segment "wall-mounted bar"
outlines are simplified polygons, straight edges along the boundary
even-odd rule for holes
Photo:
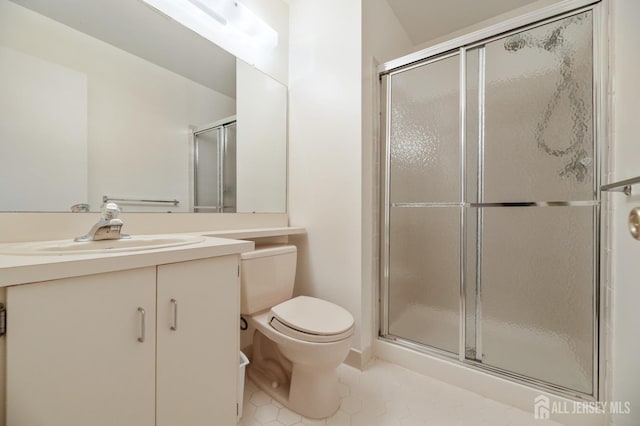
[[[628,196],[632,195],[632,191],[631,187],[635,184],[640,184],[640,176],[637,177],[601,186],[601,191],[622,192]]]
[[[175,199],[171,200],[158,200],[140,199],[136,199],[116,197],[111,197],[103,194],[102,200],[104,204],[111,201],[115,202],[119,202],[125,204],[136,204],[140,203],[147,204],[159,204],[161,205],[170,204],[174,206],[179,206],[179,201]]]

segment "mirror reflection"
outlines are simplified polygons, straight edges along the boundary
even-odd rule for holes
[[[99,211],[106,199],[116,201],[123,211],[188,212],[284,212],[286,208],[286,87],[139,1],[123,0],[100,1],[0,0],[0,211],[72,211]]]

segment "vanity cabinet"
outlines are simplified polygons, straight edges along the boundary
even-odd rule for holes
[[[237,383],[239,359],[239,329],[240,305],[238,257],[229,257],[201,260],[158,266],[157,289],[158,316],[157,331],[157,426],[196,425],[235,425],[237,410]]]
[[[7,289],[8,328],[7,347],[6,424],[13,426],[88,426],[126,426],[236,424],[239,297],[238,256],[233,255],[14,286]]]
[[[11,326],[7,333],[7,425],[108,425],[121,424],[154,425],[155,391],[155,335],[154,331],[156,267],[137,269],[9,287],[7,293],[8,322]],[[144,309],[146,326],[144,342],[140,342],[142,315],[138,307]]]

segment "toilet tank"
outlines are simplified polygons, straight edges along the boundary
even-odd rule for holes
[[[280,244],[274,245],[256,246],[256,250],[241,254],[241,314],[249,315],[272,307],[291,298],[293,294],[296,267],[297,253],[296,246]]]

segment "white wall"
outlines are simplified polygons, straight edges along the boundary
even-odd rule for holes
[[[236,150],[237,166],[236,174],[237,180],[237,212],[286,212],[287,156],[287,87],[257,69],[237,59],[237,98],[237,146]]]
[[[361,347],[366,359],[378,330],[375,316],[377,312],[378,259],[376,255],[378,244],[378,222],[379,188],[376,182],[380,152],[378,148],[378,122],[376,118],[378,99],[378,90],[377,65],[397,57],[410,49],[412,45],[409,37],[386,0],[367,0],[363,2],[362,32],[363,36],[362,61],[362,229],[362,288],[361,294],[362,324]]]
[[[631,401],[631,415],[617,415],[613,417],[614,424],[628,426],[640,424],[640,312],[638,308],[640,301],[640,241],[632,240],[627,227],[627,218],[631,208],[640,207],[640,195],[629,197],[617,193],[610,196],[613,201],[612,224],[612,284],[607,290],[612,300],[612,364],[611,401]],[[640,29],[638,22],[640,15],[640,2],[633,0],[611,0],[611,40],[610,49],[613,86],[613,107],[612,123],[614,155],[614,171],[609,181],[623,180],[640,175],[639,105],[640,95],[640,81],[637,76],[640,65]],[[635,194],[640,194],[640,188],[636,185],[633,189]]]
[[[211,122],[235,114],[235,100],[112,46],[8,1],[0,0],[0,46],[4,46],[58,66],[65,67],[86,75],[88,95],[88,160],[89,198],[75,202],[89,202],[94,211],[102,204],[102,195],[136,198],[178,199],[181,206],[177,210],[187,211],[189,206],[189,126]],[[34,127],[45,123],[33,122]],[[160,171],[156,164],[164,164]]]
[[[307,228],[307,237],[292,239],[299,247],[295,293],[320,297],[343,306],[352,313],[356,320],[356,330],[353,346],[360,349],[361,285],[362,278],[361,227],[361,141],[362,137],[361,90],[362,79],[361,50],[361,0],[290,0],[290,58],[289,81],[290,106],[289,143],[289,192],[290,224]]]
[[[0,46],[0,128],[0,209],[7,211],[40,211],[49,209],[68,211],[70,206],[87,201],[87,77],[82,73]]]

